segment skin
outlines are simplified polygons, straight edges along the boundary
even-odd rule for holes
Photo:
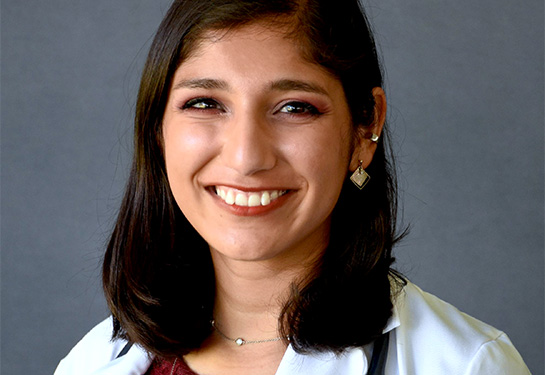
[[[375,124],[360,132],[354,152],[350,154],[353,134],[350,114],[341,83],[319,66],[302,59],[294,43],[281,31],[257,23],[224,33],[210,33],[175,73],[163,122],[165,158],[169,183],[178,205],[193,226],[209,244],[216,273],[217,286],[214,316],[223,333],[230,337],[251,340],[277,337],[278,315],[291,283],[306,274],[315,260],[319,258],[328,242],[331,215],[347,173],[356,169],[361,159],[365,168],[371,161],[376,145],[369,140],[371,133],[380,134],[384,119],[386,104],[382,89],[374,88],[377,112]],[[193,370],[202,374],[228,374],[233,373],[274,374],[285,351],[285,344],[281,342],[237,346],[215,333],[200,350],[184,358]],[[268,191],[287,192],[269,205],[248,208],[227,203],[216,194],[216,187],[246,195]]]

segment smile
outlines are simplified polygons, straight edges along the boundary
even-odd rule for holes
[[[281,196],[287,193],[287,190],[270,190],[254,192],[246,192],[226,187],[215,186],[216,195],[222,199],[227,205],[234,205],[242,207],[251,207],[266,206]]]

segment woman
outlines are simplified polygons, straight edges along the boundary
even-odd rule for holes
[[[505,334],[472,318],[417,288],[392,270],[392,247],[398,240],[395,227],[396,191],[392,159],[387,150],[386,103],[375,45],[365,17],[356,0],[343,3],[328,1],[267,1],[187,0],[174,2],[158,30],[143,73],[137,105],[134,161],[124,200],[104,259],[103,282],[112,317],[94,328],[59,365],[56,374],[479,374],[528,374],[528,370]]]

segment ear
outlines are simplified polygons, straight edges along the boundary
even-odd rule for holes
[[[363,162],[361,166],[365,169],[371,162],[377,147],[377,142],[371,140],[373,135],[380,137],[382,133],[383,126],[385,122],[387,106],[385,92],[381,87],[376,87],[372,89],[372,94],[375,102],[373,123],[365,126],[360,125],[356,133],[356,143],[350,164],[350,170],[354,171],[358,168],[360,159]]]

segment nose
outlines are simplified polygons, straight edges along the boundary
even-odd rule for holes
[[[274,140],[271,134],[269,126],[265,119],[260,119],[258,115],[245,114],[245,115],[236,116],[227,124],[225,124],[225,133],[221,156],[225,165],[230,168],[245,176],[253,175],[261,171],[269,170],[273,168],[276,162]]]

